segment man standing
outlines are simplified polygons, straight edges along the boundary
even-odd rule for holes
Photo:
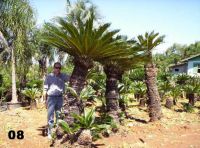
[[[53,73],[48,74],[44,82],[44,90],[43,94],[46,102],[47,111],[48,131],[48,138],[51,139],[51,130],[54,124],[54,112],[59,111],[61,110],[63,103],[63,94],[65,90],[65,82],[69,81],[69,77],[70,78],[67,74],[61,73],[61,64],[58,62],[57,61],[54,65]]]

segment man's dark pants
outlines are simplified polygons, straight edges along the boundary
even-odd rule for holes
[[[61,96],[48,96],[47,99],[47,110],[48,114],[47,118],[48,124],[48,134],[51,134],[51,128],[53,127],[54,123],[54,112],[58,111],[62,111],[61,110],[63,103],[63,97]]]

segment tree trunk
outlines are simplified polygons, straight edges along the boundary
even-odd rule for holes
[[[16,82],[16,78],[15,65],[15,57],[13,47],[11,47],[12,53],[12,57],[11,61],[12,67],[12,98],[11,103],[18,103],[17,96]]]
[[[177,103],[176,98],[173,98],[173,105],[177,105]]]
[[[44,56],[37,62],[39,62],[39,66],[41,71],[41,75],[44,81],[45,79],[45,77],[47,73],[47,58],[48,57]]]
[[[153,63],[149,63],[145,65],[145,81],[147,88],[148,104],[149,113],[150,121],[151,122],[158,120],[161,118],[161,107],[160,98],[156,82],[156,69],[154,64]]]
[[[147,99],[143,98],[138,99],[140,100],[139,105],[141,107],[145,107],[146,101],[146,100]]]
[[[74,65],[75,65],[71,76],[69,86],[73,88],[79,96],[80,94],[80,93],[84,87],[86,79],[87,73],[88,75],[88,70],[93,66],[91,61],[90,61],[83,59],[75,59],[74,61]],[[65,121],[69,122],[68,123],[68,124],[72,124],[74,121],[73,116],[72,118],[71,113],[81,114],[83,111],[83,106],[82,101],[77,98],[75,98],[70,92],[69,94],[68,92],[67,97],[64,101],[64,105],[66,103],[64,106],[64,111],[66,115]]]
[[[196,94],[194,93],[190,93],[189,95],[188,93],[189,105],[190,103],[193,107],[195,105],[196,99]]]
[[[171,109],[174,104],[173,99],[169,98],[167,98],[166,101],[165,107],[169,109]]]
[[[118,103],[119,99],[118,83],[119,75],[120,77],[119,73],[118,75],[119,71],[116,67],[112,66],[108,66],[106,67],[105,65],[104,70],[105,72],[107,77],[106,80],[106,90],[105,94],[106,102],[106,109],[110,116],[114,118],[113,119],[117,122],[119,122],[119,101]]]

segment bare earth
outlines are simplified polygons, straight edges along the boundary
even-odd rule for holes
[[[145,123],[145,121],[148,121],[148,115],[145,109],[141,109],[137,107],[132,107],[130,111],[135,119],[130,120],[126,119],[123,126],[122,126],[117,134],[113,134],[108,138],[104,138],[99,140],[94,143],[97,147],[102,148],[135,148],[139,147],[152,148],[158,148],[162,147],[167,148],[196,148],[200,147],[200,114],[198,113],[199,109],[196,108],[194,113],[178,112],[167,109],[163,107],[163,113],[164,115],[161,121],[154,123]],[[43,108],[35,110],[26,110],[22,108],[16,110],[0,112],[0,147],[5,148],[47,148],[51,145],[47,138],[42,135],[42,126],[46,126],[46,109]],[[20,140],[17,139],[11,140],[8,137],[8,131],[12,129],[16,131],[20,130],[24,130],[24,139]]]

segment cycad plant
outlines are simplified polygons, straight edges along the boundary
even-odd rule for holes
[[[146,56],[148,60],[145,64],[145,81],[147,88],[148,101],[149,113],[150,121],[155,121],[160,119],[161,117],[161,107],[160,98],[156,82],[156,76],[157,74],[155,65],[153,61],[152,53],[153,49],[154,49],[163,42],[164,36],[159,36],[159,33],[154,33],[154,31],[153,31],[149,33],[145,33],[145,35],[139,35],[138,38],[138,46],[144,50],[146,51],[147,56]]]
[[[173,99],[173,105],[176,105],[177,103],[178,97],[180,97],[182,90],[181,92],[182,89],[178,86],[174,86],[173,88],[172,86],[169,92],[170,95]]]
[[[32,109],[35,108],[36,108],[36,99],[38,99],[40,97],[41,93],[39,90],[40,89],[34,88],[28,88],[30,89],[27,88],[23,90],[22,93],[26,96],[31,99],[30,104]]]
[[[69,139],[73,142],[77,141],[79,144],[86,145],[91,144],[92,140],[100,136],[99,133],[104,130],[108,130],[108,129],[113,127],[110,125],[111,123],[100,124],[95,121],[96,117],[95,116],[95,108],[90,108],[92,109],[86,108],[85,107],[83,114],[81,115],[75,114],[74,112],[73,116],[75,120],[75,121],[70,127],[68,123],[61,119],[58,120],[58,124],[64,131],[69,137]]]
[[[189,81],[188,79],[186,86],[185,84],[184,87],[183,87],[186,93],[186,95],[189,100],[189,105],[190,103],[193,107],[195,103],[197,98],[197,93],[199,93],[200,89],[200,79],[197,77],[190,77]]]
[[[135,95],[137,99],[139,99],[144,98],[144,97],[146,93],[146,87],[144,83],[145,82],[139,81],[134,81],[133,84],[135,92]]]
[[[94,17],[92,13],[89,18],[86,22],[82,22],[79,18],[77,21],[76,27],[73,23],[69,23],[66,19],[62,18],[57,18],[55,23],[49,23],[45,25],[46,31],[43,37],[43,41],[51,45],[55,46],[59,50],[67,53],[73,57],[74,68],[70,80],[70,87],[73,87],[77,93],[79,95],[84,86],[84,85],[89,68],[90,70],[93,66],[93,60],[98,60],[108,58],[115,58],[119,56],[123,55],[124,51],[116,47],[115,42],[119,39],[114,39],[113,37],[119,30],[108,31],[110,24],[104,24],[95,28],[94,23]],[[72,103],[70,107],[70,111],[75,113],[80,114],[81,110],[79,107],[82,104],[77,100]],[[74,100],[74,96],[68,93],[68,100]],[[73,118],[69,118],[69,120],[73,121]],[[68,108],[65,109],[68,110]]]
[[[134,40],[128,41],[124,40],[124,38],[118,37],[119,38],[122,40],[116,44],[118,44],[117,47],[120,48],[126,52],[126,55],[119,57],[121,58],[112,59],[108,58],[105,60],[101,60],[99,61],[103,64],[105,75],[106,73],[106,89],[105,93],[106,103],[107,112],[113,117],[116,122],[119,121],[119,111],[120,113],[119,106],[119,98],[118,81],[121,81],[123,76],[124,72],[129,70],[139,63],[143,61],[144,60],[143,53],[140,49],[135,47],[135,42]]]

